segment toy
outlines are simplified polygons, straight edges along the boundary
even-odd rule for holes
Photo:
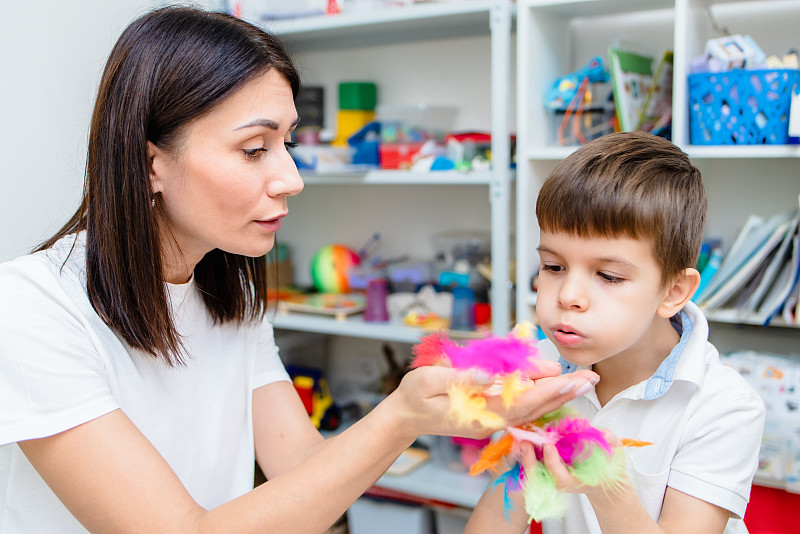
[[[542,461],[544,444],[553,444],[572,475],[584,484],[613,490],[621,485],[625,475],[625,457],[622,446],[645,446],[651,443],[625,439],[618,443],[610,441],[606,434],[568,408],[563,407],[536,420],[515,427],[507,426],[501,437],[486,446],[469,472],[473,476],[488,470],[498,474],[495,484],[503,487],[506,515],[513,507],[509,492],[522,491],[529,521],[563,517],[567,506],[566,496],[557,489],[554,480]],[[494,378],[494,385],[485,391],[481,387],[456,382],[448,388],[452,415],[459,426],[479,425],[489,428],[498,428],[506,425],[506,421],[499,415],[487,409],[487,397],[499,395],[505,407],[510,407],[527,387],[524,375],[536,370],[538,354],[533,336],[534,328],[528,322],[516,326],[508,336],[472,340],[464,346],[458,345],[441,332],[427,336],[412,348],[412,368],[428,365],[442,365],[460,369],[477,369]],[[523,440],[533,444],[538,462],[531,473],[520,464],[520,444]],[[501,474],[503,465],[511,468]]]
[[[349,292],[348,271],[351,267],[360,264],[360,258],[352,249],[340,244],[332,244],[320,248],[314,255],[311,261],[311,276],[313,283],[317,290],[328,293],[345,293]]]
[[[320,370],[306,367],[287,365],[287,370],[292,378],[293,384],[300,397],[312,423],[317,429],[328,430],[335,430],[341,422],[341,414],[340,410],[331,397],[327,383]]]
[[[545,96],[545,105],[548,109],[555,110],[565,110],[573,100],[582,92],[581,83],[599,83],[608,82],[609,78],[609,74],[604,65],[601,56],[595,56],[582,68],[555,80],[551,87],[547,92]]]

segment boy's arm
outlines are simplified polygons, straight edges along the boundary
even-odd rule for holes
[[[526,532],[529,525],[523,494],[519,491],[513,491],[509,493],[513,506],[506,517],[504,498],[505,494],[503,486],[496,484],[492,481],[487,487],[472,514],[463,534],[484,534],[488,532],[495,534],[520,534]],[[524,466],[534,465],[536,461],[534,449],[530,443],[524,442],[520,444],[521,460]]]
[[[679,534],[702,534],[723,533],[731,512],[671,488],[667,487],[660,518],[657,523],[649,516],[632,485],[626,484],[622,489],[609,492],[602,490],[587,492],[587,496],[593,508],[603,534],[627,534],[633,532],[644,534],[656,533]]]
[[[698,534],[723,533],[730,515],[729,511],[669,487],[666,490],[660,518],[658,523],[650,517],[629,480],[618,489],[607,491],[599,487],[591,488],[584,486],[568,472],[553,445],[544,448],[545,463],[556,481],[557,485],[565,491],[585,492],[594,510],[603,534],[628,534],[632,532],[639,534]],[[463,534],[478,534],[489,532],[496,534],[520,534],[526,531],[528,517],[521,492],[511,492],[513,507],[507,518],[504,512],[504,492],[502,487],[490,483],[472,514]],[[531,447],[524,442],[521,447],[523,465],[531,471],[536,461]]]
[[[632,532],[639,534],[705,534],[722,533],[725,529],[730,513],[729,511],[669,487],[666,490],[660,518],[658,522],[651,518],[626,475],[624,483],[618,489],[606,490],[601,487],[586,487],[570,474],[558,454],[554,446],[547,444],[544,448],[544,460],[558,487],[565,491],[585,493],[594,511],[603,534],[628,534]]]
[[[521,492],[511,492],[514,507],[506,519],[504,512],[504,491],[502,487],[490,483],[473,512],[463,534],[484,534],[488,532],[495,534],[521,534],[525,532],[528,526],[527,517]]]

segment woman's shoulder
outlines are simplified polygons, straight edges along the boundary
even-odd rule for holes
[[[85,285],[85,236],[81,233],[64,236],[50,248],[28,254],[0,264],[0,299],[7,300],[12,294],[15,298],[24,297],[33,297],[32,293],[50,293],[58,286],[71,285]]]

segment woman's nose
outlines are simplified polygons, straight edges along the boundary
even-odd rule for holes
[[[288,150],[284,150],[277,164],[271,171],[272,175],[268,185],[268,194],[271,196],[291,196],[299,194],[303,190],[304,184],[296,165]]]

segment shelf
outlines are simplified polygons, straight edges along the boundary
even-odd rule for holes
[[[305,184],[338,185],[346,184],[363,185],[371,184],[380,185],[490,185],[497,177],[491,172],[468,172],[464,173],[455,171],[419,172],[408,171],[374,170],[366,172],[350,172],[321,174],[306,172],[300,173]]]
[[[680,147],[691,157],[698,159],[771,159],[800,158],[800,145],[738,145],[732,146],[689,145]],[[559,161],[564,159],[580,147],[577,146],[554,146],[530,149],[524,155],[529,161]]]
[[[569,18],[601,16],[625,13],[657,10],[662,9],[670,9],[674,7],[674,0],[649,0],[645,2],[641,0],[570,0],[566,1],[558,0],[529,0],[519,2],[519,9],[523,6],[551,13],[563,17]]]
[[[740,314],[735,310],[718,310],[710,312],[704,312],[709,322],[744,325],[749,326],[754,326],[762,328],[777,328],[775,327],[794,329],[800,329],[800,324],[796,324],[790,323],[779,317],[773,319],[769,325],[765,326],[759,321]]]
[[[382,340],[413,344],[418,343],[421,338],[432,333],[421,328],[411,327],[399,321],[393,321],[382,323],[364,321],[363,315],[352,315],[343,320],[320,315],[289,312],[291,313],[276,313],[270,320],[274,328],[280,329],[309,332],[340,336]],[[483,338],[488,333],[476,331],[463,331],[447,330],[448,336],[453,339]]]
[[[725,159],[735,159],[739,158],[746,159],[769,158],[800,158],[800,145],[748,145],[726,146],[712,146],[691,145],[682,147],[692,158]]]
[[[475,477],[470,476],[466,473],[452,471],[434,462],[429,461],[407,474],[403,475],[383,475],[376,484],[376,486],[393,490],[400,491],[428,499],[432,499],[446,502],[471,509],[476,506],[490,478],[486,473]]]
[[[410,327],[400,322],[376,323],[365,322],[362,315],[353,315],[344,320],[310,314],[288,313],[289,314],[277,313],[271,320],[273,328],[319,333],[332,335],[390,341],[415,344],[427,333],[423,329]]]
[[[580,147],[578,146],[553,146],[551,147],[538,148],[526,150],[525,158],[531,161],[559,161],[564,159]]]
[[[800,493],[795,489],[790,488],[788,483],[782,480],[777,480],[760,477],[756,475],[753,480],[753,485],[756,485],[764,487],[783,490],[792,493]]]
[[[494,2],[487,0],[471,0],[455,2],[422,4],[381,10],[350,13],[330,16],[317,16],[259,23],[262,27],[280,36],[293,52],[314,49],[349,48],[424,40],[481,35],[490,33],[490,13]]]

